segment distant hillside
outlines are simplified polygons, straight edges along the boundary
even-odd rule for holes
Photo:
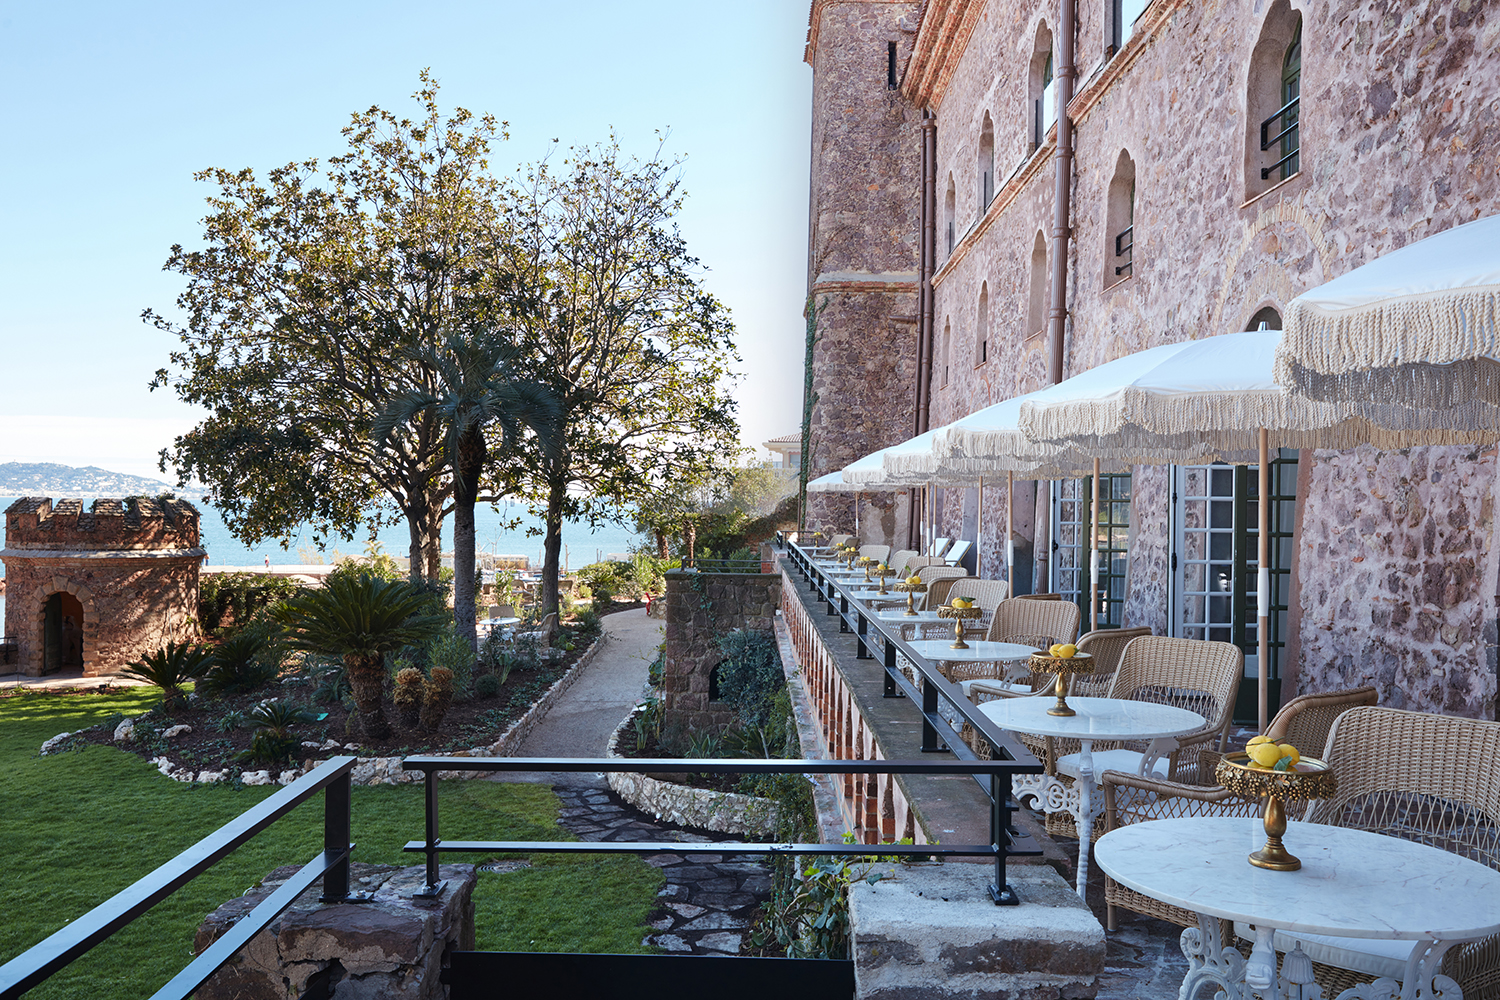
[[[96,497],[121,497],[133,495],[156,495],[173,491],[173,487],[162,481],[113,472],[95,467],[80,468],[51,463],[11,463],[0,463],[0,496]]]

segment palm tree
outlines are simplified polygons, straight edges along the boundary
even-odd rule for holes
[[[502,448],[509,450],[525,428],[530,428],[549,448],[555,440],[559,408],[554,394],[542,384],[518,377],[515,363],[520,351],[497,334],[486,332],[468,335],[448,333],[439,351],[426,348],[407,352],[436,381],[433,387],[409,389],[397,395],[375,421],[373,436],[378,447],[388,441],[395,428],[434,412],[446,427],[446,452],[454,483],[454,610],[456,631],[477,649],[475,597],[475,540],[474,511],[482,475],[490,456],[485,430],[488,424],[498,425],[502,433]]]
[[[362,733],[372,739],[382,739],[390,733],[382,708],[385,654],[405,646],[425,643],[439,633],[446,621],[445,616],[426,613],[430,597],[404,581],[386,581],[368,573],[332,573],[322,588],[285,601],[271,612],[275,620],[286,628],[289,645],[295,649],[342,657],[357,706]]]

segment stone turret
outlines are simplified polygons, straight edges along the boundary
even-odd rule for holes
[[[869,452],[901,441],[915,433],[915,388],[917,379],[919,214],[921,114],[895,86],[910,59],[921,3],[886,0],[836,3],[813,0],[805,58],[814,73],[808,291],[820,308],[813,360],[813,407],[808,448],[812,478],[836,470]],[[898,525],[891,494],[868,496],[862,509],[863,537],[883,543],[905,533],[904,508]],[[809,498],[809,524],[852,531],[854,522],[849,495],[823,494]]]
[[[6,511],[6,539],[0,558],[6,569],[5,635],[13,641],[20,672],[34,676],[65,669],[81,669],[86,676],[111,673],[167,642],[195,637],[201,559],[199,512],[186,501],[138,497],[96,500],[88,511],[83,500],[28,497],[17,500]]]

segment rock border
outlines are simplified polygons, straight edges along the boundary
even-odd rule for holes
[[[767,838],[773,835],[779,818],[780,804],[775,800],[746,794],[695,788],[637,773],[608,772],[608,786],[624,801],[660,821],[692,828],[722,833]],[[639,705],[631,710],[613,732],[607,745],[606,759],[627,760],[618,750],[619,740],[626,726],[645,706]]]
[[[491,744],[452,753],[453,757],[508,757],[551,710],[598,654],[608,637],[602,632],[572,667],[552,684],[542,695]],[[421,772],[404,770],[401,765],[402,756],[387,757],[359,757],[351,772],[351,782],[356,785],[410,784],[422,781]],[[230,770],[204,770],[196,772],[188,768],[175,768],[167,757],[157,757],[150,760],[163,775],[184,783],[213,783],[230,780]],[[275,772],[267,770],[242,772],[241,781],[247,785],[286,785],[325,762],[307,758],[301,767]],[[485,772],[455,770],[436,772],[440,778],[472,778],[480,776]],[[51,753],[71,733],[62,733],[44,742],[41,749],[42,756]],[[331,740],[320,748],[326,751],[340,747]]]

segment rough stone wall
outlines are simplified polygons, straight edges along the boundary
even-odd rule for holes
[[[45,604],[53,593],[71,594],[82,604],[83,673],[88,676],[111,673],[168,642],[196,636],[200,560],[198,511],[183,501],[100,499],[86,512],[78,499],[22,498],[7,510],[6,548],[0,554],[6,568],[7,589],[5,634],[17,637],[20,671],[35,676],[43,671]]]
[[[1374,684],[1386,706],[1493,719],[1497,684],[1483,631],[1493,614],[1496,577],[1493,536],[1496,453],[1494,449],[1432,448],[1392,454],[1361,448],[1346,452],[1319,451],[1310,468],[1309,500],[1326,514],[1304,527],[1301,538],[1302,659],[1298,693]]]
[[[665,658],[663,680],[665,722],[701,731],[725,724],[733,718],[733,710],[722,702],[710,700],[711,672],[724,658],[716,639],[737,628],[771,632],[780,602],[781,574],[699,573],[675,570],[666,575]]]
[[[909,58],[919,4],[905,0],[869,0],[833,3],[819,0],[813,4],[807,58],[814,75],[808,289],[820,308],[814,363],[812,422],[808,445],[812,477],[832,471],[870,452],[907,438],[915,427],[914,390],[917,371],[917,280],[919,203],[913,198],[920,174],[920,114],[897,90],[887,88],[888,44],[897,43],[899,72]],[[852,518],[839,518],[845,504],[831,495],[809,497],[809,524],[834,524],[852,531]]]
[[[1129,543],[1128,591],[1123,613],[1123,628],[1150,627],[1156,635],[1167,635],[1169,624],[1169,587],[1171,578],[1170,513],[1171,481],[1170,470],[1164,466],[1135,466],[1132,470],[1131,524]]]
[[[1079,4],[1075,98],[1070,108],[1076,127],[1064,376],[1153,345],[1244,329],[1263,306],[1282,310],[1291,298],[1384,253],[1493,211],[1500,193],[1500,18],[1493,6],[1474,2],[1354,0],[1314,3],[1279,0],[1154,0],[1119,53],[1110,55],[1106,4]],[[1032,154],[1027,61],[1042,23],[1055,33],[1056,5],[1048,0],[985,5],[965,46],[942,56],[953,63],[946,87],[937,93],[939,266],[935,282],[934,426],[1045,383],[1045,342],[1029,331],[1032,247],[1039,231],[1050,245],[1054,175],[1051,142]],[[1462,550],[1438,546],[1417,575],[1449,580],[1464,594],[1431,629],[1380,626],[1360,599],[1323,605],[1324,593],[1344,592],[1349,566],[1318,561],[1305,541],[1299,570],[1302,638],[1296,664],[1283,665],[1305,691],[1376,676],[1386,700],[1471,714],[1493,713],[1494,655],[1481,634],[1495,631],[1491,587],[1474,568],[1497,560],[1492,526],[1473,504],[1494,478],[1486,460],[1450,469],[1440,484],[1428,483],[1443,510],[1465,506],[1472,517]],[[1302,16],[1301,171],[1264,191],[1246,153],[1247,133],[1263,116],[1249,99],[1252,55],[1267,21],[1285,8]],[[1127,620],[1164,629],[1171,540],[1163,501],[1152,500],[1153,512],[1137,517]],[[1343,528],[1343,513],[1365,505],[1369,494],[1322,469],[1333,458],[1304,456],[1321,479],[1299,511],[1304,540]],[[1108,192],[1123,150],[1135,161],[1134,268],[1122,281],[1111,273]],[[981,217],[978,152],[985,112],[994,125],[996,196]],[[1457,695],[1447,703],[1411,675],[1440,659]],[[989,361],[975,365],[980,288],[988,289]],[[944,204],[950,174],[954,182],[957,249],[945,261]],[[1379,468],[1430,465],[1440,459],[1417,452],[1364,459]],[[984,544],[984,572],[996,576],[1003,523],[985,514],[997,540]],[[1137,510],[1151,494],[1150,474],[1138,469]],[[947,385],[941,369],[944,325],[951,329]],[[1357,662],[1379,650],[1384,673]],[[932,0],[926,18],[949,3]]]

